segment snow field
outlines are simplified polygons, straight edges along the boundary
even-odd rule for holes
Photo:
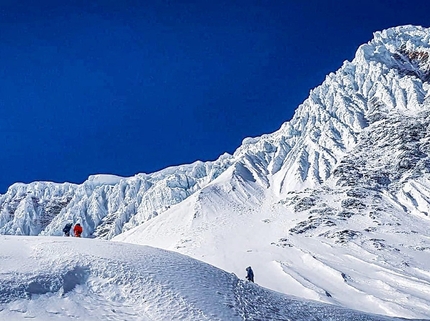
[[[111,320],[138,321],[171,320],[223,320],[227,321],[244,320],[331,320],[335,321],[350,320],[393,320],[392,318],[366,314],[346,309],[291,297],[265,289],[255,284],[239,279],[233,274],[218,269],[210,265],[176,253],[154,248],[106,241],[58,237],[36,237],[2,236],[0,240],[0,256],[2,260],[2,270],[0,274],[0,319],[9,321],[28,320],[44,321],[49,320]]]

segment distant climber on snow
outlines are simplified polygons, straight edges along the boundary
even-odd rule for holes
[[[67,235],[67,237],[70,236],[70,231],[72,227],[73,224],[71,223],[67,223],[63,229],[63,231],[66,237]]]
[[[81,235],[83,231],[82,227],[81,227],[80,223],[77,223],[74,228],[74,233],[75,237],[81,237]]]
[[[254,274],[252,269],[251,266],[248,266],[246,269],[247,272],[246,279],[252,282],[254,282]]]

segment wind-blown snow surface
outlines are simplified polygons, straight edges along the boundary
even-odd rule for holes
[[[110,320],[139,321],[162,320],[223,320],[228,321],[243,320],[395,320],[391,318],[362,313],[330,305],[307,301],[280,294],[241,280],[233,275],[209,265],[179,254],[154,248],[96,240],[71,238],[2,236],[0,242],[1,271],[0,276],[0,319],[10,321],[31,319],[36,321],[59,320]]]
[[[157,246],[181,252],[240,275],[248,264],[253,266],[258,284],[286,293],[370,312],[405,317],[430,318],[430,220],[430,29],[411,26],[402,26],[375,33],[372,41],[359,47],[353,62],[345,61],[338,71],[329,75],[298,108],[294,117],[274,133],[246,139],[233,155],[224,155],[214,162],[201,162],[170,168],[151,174],[141,174],[128,178],[94,175],[81,185],[40,182],[12,185],[6,194],[0,196],[0,234],[59,235],[66,221],[80,221],[84,227],[84,236],[96,237]]]

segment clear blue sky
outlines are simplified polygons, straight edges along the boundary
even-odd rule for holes
[[[245,137],[257,136],[277,130],[283,122],[291,119],[295,109],[308,95],[310,90],[320,84],[328,73],[337,70],[344,60],[352,60],[358,46],[370,40],[373,32],[397,25],[410,24],[430,27],[429,1],[397,1],[393,0],[335,1],[308,0],[304,1],[126,1],[0,1],[0,194],[14,183],[41,180],[81,183],[91,174],[106,173],[128,176],[141,172],[150,173],[168,166],[215,159],[224,152],[233,153]]]

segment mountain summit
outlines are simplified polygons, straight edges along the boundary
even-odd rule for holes
[[[12,185],[5,194],[0,196],[0,234],[59,235],[66,221],[81,221],[86,236],[151,245],[177,251],[239,274],[251,263],[256,274],[256,283],[286,293],[374,313],[413,318],[430,317],[430,243],[428,234],[430,206],[430,59],[430,29],[413,26],[401,26],[374,33],[372,41],[359,47],[352,62],[345,61],[337,72],[329,74],[321,85],[311,91],[309,96],[298,108],[293,118],[274,133],[255,138],[246,138],[233,155],[224,154],[214,162],[199,162],[126,178],[104,175],[94,175],[81,185],[40,182]]]

